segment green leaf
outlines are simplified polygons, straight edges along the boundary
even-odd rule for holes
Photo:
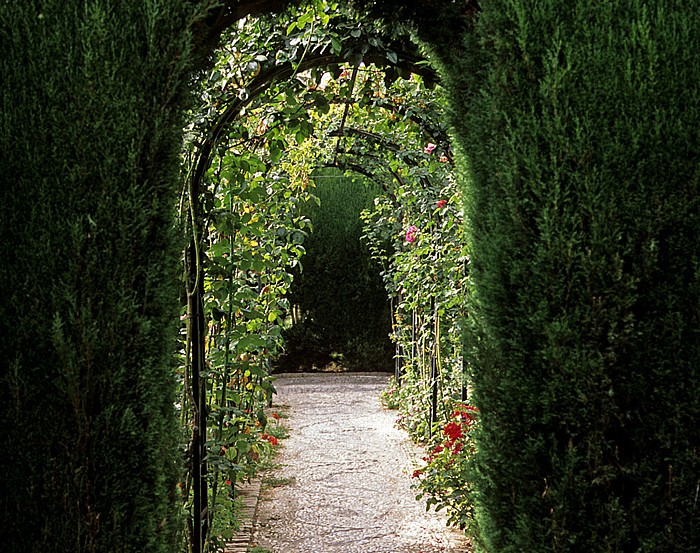
[[[241,454],[245,454],[250,451],[251,447],[247,440],[241,439],[236,441],[235,446],[236,450]]]
[[[340,54],[342,50],[342,44],[340,40],[336,37],[334,36],[335,37],[331,37],[331,45],[332,49],[335,54]]]

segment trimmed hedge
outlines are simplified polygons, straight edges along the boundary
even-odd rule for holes
[[[507,1],[481,3],[482,11],[454,56],[442,48],[442,70],[451,94],[455,135],[468,160],[466,186],[473,244],[473,276],[478,296],[472,314],[479,330],[468,343],[473,370],[475,401],[482,413],[475,478],[478,491],[477,515],[482,550],[497,552],[582,551],[700,551],[700,515],[697,492],[700,479],[700,342],[699,338],[700,244],[699,173],[700,83],[700,7],[672,1],[652,2],[637,0],[608,3],[585,0],[561,2]]]
[[[314,174],[315,194],[320,200],[320,206],[309,206],[308,215],[314,230],[304,242],[306,253],[302,259],[303,270],[296,272],[289,298],[301,311],[302,319],[285,333],[289,348],[288,358],[280,361],[285,368],[299,357],[314,358],[310,351],[330,360],[332,354],[342,354],[344,366],[357,370],[392,370],[393,349],[389,336],[391,332],[391,311],[379,267],[371,258],[368,246],[361,240],[363,225],[359,215],[362,210],[371,207],[374,199],[380,192],[377,186],[367,180],[344,177],[341,170],[325,169]]]
[[[190,74],[187,30],[193,19],[191,3],[177,0],[71,2],[48,0],[40,2],[5,2],[0,9],[0,72],[3,82],[0,98],[0,260],[0,343],[1,509],[0,549],[4,552],[69,551],[139,552],[174,551],[176,535],[174,496],[179,461],[172,367],[177,317],[177,240],[172,229],[177,198],[181,119]]]

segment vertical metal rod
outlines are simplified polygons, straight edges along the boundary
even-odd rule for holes
[[[199,179],[193,178],[190,184],[190,211],[189,218],[192,235],[187,251],[188,269],[188,312],[191,328],[191,387],[193,398],[192,472],[193,486],[193,511],[191,553],[202,553],[208,530],[208,522],[207,518],[208,504],[207,468],[205,459],[206,453],[205,449],[207,428],[205,357],[205,342],[206,336],[203,300],[204,296],[204,273],[201,253],[203,229],[199,227],[201,223],[199,197]]]
[[[403,350],[397,335],[401,332],[399,323],[396,317],[394,300],[393,295],[390,299],[390,307],[392,326],[392,330],[396,344],[395,348],[394,371],[394,379],[399,387],[401,384],[401,371],[403,360]],[[401,303],[401,296],[399,292],[397,305]]]
[[[202,406],[200,377],[201,367],[201,350],[202,318],[199,304],[200,298],[198,292],[199,285],[196,278],[197,269],[196,256],[196,249],[190,245],[189,252],[190,279],[193,287],[188,298],[188,307],[191,329],[191,386],[193,401],[192,460],[193,510],[192,519],[191,553],[202,553],[202,527],[201,520],[202,504],[201,500],[202,494],[201,464],[202,460],[202,430],[200,426],[200,413]]]
[[[338,157],[340,150],[341,142],[344,132],[345,125],[355,87],[359,65],[359,61],[354,65],[351,77],[349,97],[345,99],[345,105],[339,129],[339,132],[334,155],[333,165],[338,165]]]
[[[464,330],[461,337],[462,359],[462,383],[461,398],[462,402],[466,402],[468,395],[468,361],[466,352],[467,348],[467,337],[468,335],[466,330]],[[462,272],[465,277],[469,274],[469,258],[465,256],[463,264]],[[466,323],[463,328],[467,328]],[[470,315],[464,315],[467,317]]]
[[[402,352],[402,348],[398,342],[395,349],[394,378],[398,385],[401,386],[401,374]]]
[[[417,345],[416,341],[417,329],[417,316],[414,308],[412,311],[412,329],[411,350],[412,348],[411,355],[411,364],[415,363],[417,356]]]
[[[461,401],[463,402],[467,402],[467,361],[465,352],[465,348],[464,339],[462,339],[462,356],[461,354],[462,362],[462,372]]]
[[[438,327],[439,321],[435,305],[435,299],[431,297],[431,308],[433,319],[433,347],[431,353],[431,357],[430,361],[431,365],[431,382],[432,386],[431,395],[431,428],[437,421],[438,389],[438,367],[439,331]]]

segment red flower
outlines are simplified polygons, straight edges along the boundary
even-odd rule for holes
[[[266,434],[262,434],[261,439],[267,441],[274,446],[278,445],[278,440],[276,437]]]
[[[445,207],[447,203],[447,200],[442,199],[438,201],[436,205],[437,208],[440,209]]]
[[[474,421],[474,417],[471,412],[463,411],[457,411],[453,414],[453,418],[460,420],[468,425],[469,425]]]
[[[279,421],[280,417],[281,416],[277,413],[272,413],[273,414],[271,416],[275,419]]]
[[[414,478],[418,478],[423,474],[424,470],[422,469],[416,469],[413,473],[412,477]]]
[[[231,485],[231,481],[227,479],[225,482],[226,485]]]
[[[453,422],[449,422],[445,427],[443,431],[450,439],[453,442],[458,439],[463,437],[462,428],[458,423]]]
[[[460,404],[456,406],[456,409],[453,414],[453,418],[460,419],[470,424],[474,419],[473,413],[478,413],[478,408],[472,406]]]

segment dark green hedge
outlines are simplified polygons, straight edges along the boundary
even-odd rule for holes
[[[431,37],[451,99],[454,130],[460,150],[466,154],[464,181],[473,238],[472,264],[477,300],[471,311],[479,331],[470,342],[476,403],[482,412],[477,460],[478,518],[484,552],[605,551],[683,552],[700,550],[700,335],[700,211],[699,207],[700,129],[700,5],[685,2],[628,0],[618,2],[505,0],[480,2],[481,13],[468,25],[461,44]]]
[[[310,206],[307,214],[313,224],[313,231],[303,244],[307,252],[301,261],[303,269],[295,274],[289,301],[299,307],[303,319],[286,332],[289,352],[287,358],[280,361],[282,368],[295,368],[306,359],[331,360],[330,354],[342,355],[342,364],[355,370],[392,370],[393,349],[389,336],[391,329],[391,315],[390,306],[380,272],[381,268],[372,260],[367,245],[361,240],[363,225],[359,215],[361,211],[372,207],[374,198],[381,193],[379,187],[364,179],[344,177],[341,170],[323,169],[314,174],[315,193],[321,204]]]
[[[187,29],[193,18],[191,4],[180,0],[70,2],[47,0],[3,3],[0,9],[0,264],[0,423],[1,431],[0,548],[3,552],[70,551],[131,552],[173,551],[176,532],[173,506],[178,462],[172,364],[177,315],[177,243],[172,232],[177,195],[182,106],[189,77]]]
[[[425,0],[406,0],[397,17],[412,20],[439,67],[449,102],[472,236],[475,303],[469,306],[474,332],[464,344],[473,370],[475,400],[482,412],[475,478],[478,494],[479,548],[491,552],[589,551],[680,552],[700,550],[700,208],[700,62],[700,4],[672,0],[549,0],[490,0],[436,3]],[[396,17],[392,2],[359,2],[389,18]]]

